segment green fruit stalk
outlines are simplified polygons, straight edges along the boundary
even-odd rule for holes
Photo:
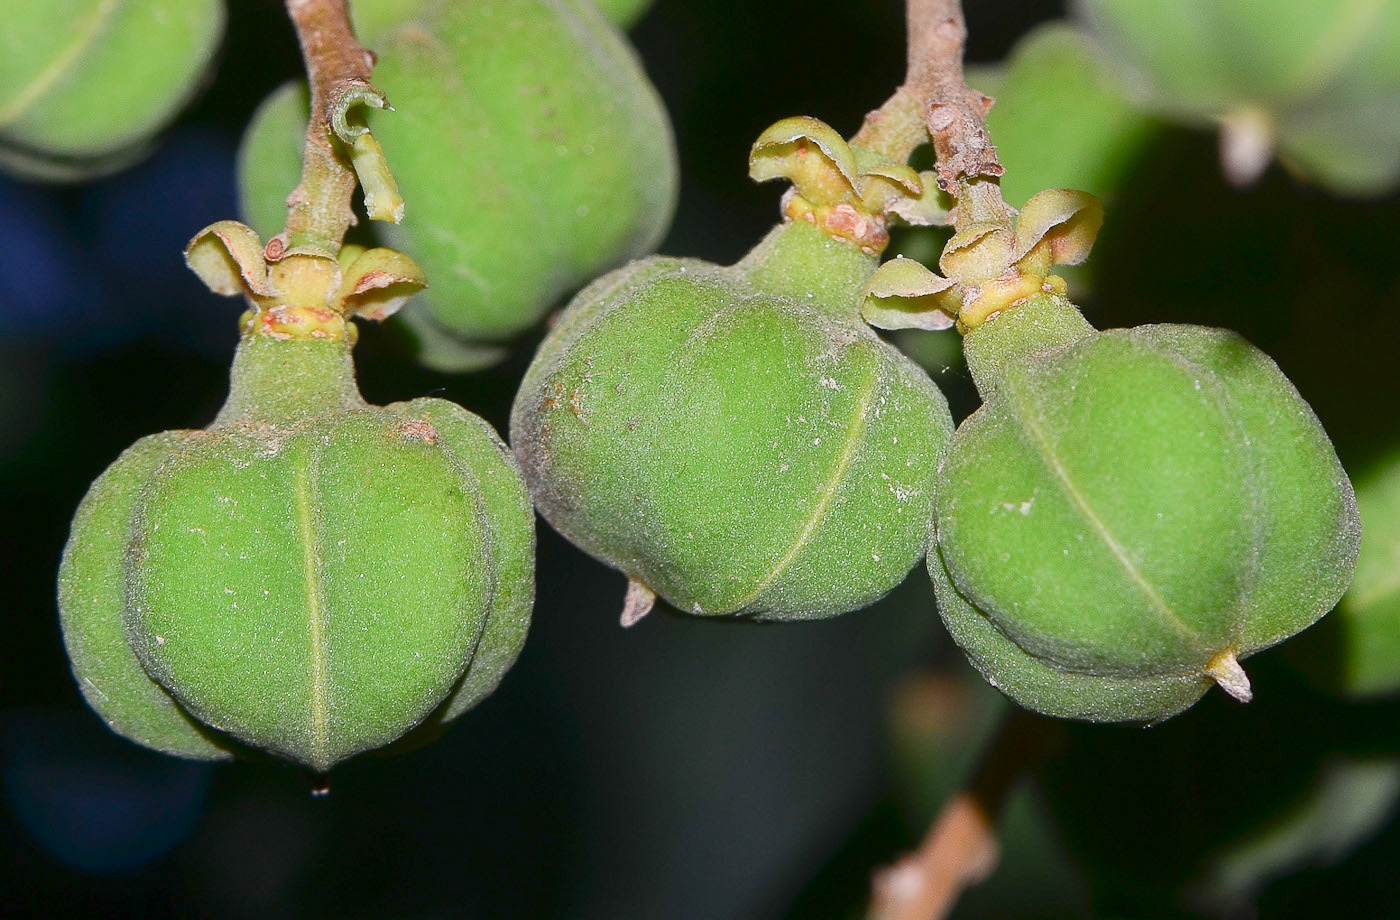
[[[422,399],[380,407],[365,403],[354,384],[347,310],[368,312],[355,303],[406,261],[373,249],[343,273],[336,260],[312,251],[289,251],[259,269],[262,246],[247,228],[229,222],[212,227],[192,243],[190,264],[218,290],[249,289],[257,308],[246,316],[226,403],[209,429],[161,433],[137,442],[96,481],[77,512],[60,573],[60,605],[65,638],[79,687],[114,731],[157,750],[188,757],[222,758],[246,746],[322,771],[357,753],[389,744],[415,728],[451,720],[491,692],[516,656],[526,633],[533,594],[533,516],[523,482],[509,451],[485,422],[446,400]]]
[[[211,64],[223,34],[225,15],[223,0],[44,0],[0,4],[0,166],[22,176],[58,180],[87,178],[117,169],[142,156],[153,138],[197,92]]]
[[[545,340],[524,379],[512,413],[512,441],[541,514],[573,543],[631,579],[625,624],[645,612],[655,594],[687,613],[789,620],[831,616],[867,605],[894,588],[923,555],[933,499],[929,485],[952,428],[946,402],[924,372],[873,333],[860,318],[860,293],[877,266],[876,247],[838,233],[873,228],[848,204],[812,204],[813,187],[801,178],[787,208],[799,217],[776,228],[739,263],[725,268],[694,259],[648,258],[599,279],[576,298]],[[819,162],[849,195],[852,187],[833,165],[851,156],[843,141],[823,125],[815,129],[833,160],[805,135],[812,120],[792,120],[798,129],[757,149],[754,174],[770,175],[766,154],[804,170]]]
[[[500,357],[500,344],[535,323],[563,294],[598,273],[651,250],[669,224],[676,194],[676,164],[670,127],[660,102],[624,37],[590,2],[487,1],[410,3],[406,18],[394,19],[372,4],[370,26],[383,31],[365,35],[382,57],[374,79],[396,108],[387,118],[369,117],[409,207],[403,226],[382,231],[393,247],[413,252],[432,280],[432,291],[405,310],[404,319],[420,339],[450,338],[466,345],[453,360],[425,345],[425,357],[466,370]],[[240,170],[245,212],[261,232],[273,232],[296,160],[306,98],[285,90],[263,107],[244,141]]]
[[[963,344],[985,405],[960,425],[938,477],[937,551],[928,558],[939,606],[950,632],[986,677],[1020,704],[1046,714],[1099,721],[1163,719],[1190,706],[1215,682],[1242,701],[1252,694],[1239,661],[1304,629],[1333,606],[1350,581],[1361,534],[1352,487],[1316,417],[1272,361],[1233,333],[1193,326],[1163,325],[1097,332],[1062,295],[1036,295],[969,331]]]

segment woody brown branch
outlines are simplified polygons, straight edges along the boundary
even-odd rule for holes
[[[985,121],[992,99],[966,86],[963,69],[964,49],[967,31],[960,0],[908,0],[908,76],[905,85],[927,105],[926,123],[935,148],[940,189],[953,189],[957,182],[981,177],[996,178],[1005,173],[987,131]]]

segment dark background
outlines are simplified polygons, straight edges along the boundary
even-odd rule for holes
[[[498,691],[440,741],[405,757],[362,757],[332,774],[330,796],[312,800],[303,774],[271,764],[201,766],[151,754],[111,735],[81,702],[63,656],[53,584],[71,513],[92,479],[138,436],[208,422],[222,399],[240,304],[208,295],[181,264],[182,245],[201,226],[236,214],[232,163],[241,128],[262,96],[299,69],[292,32],[274,0],[234,0],[225,52],[212,85],[150,159],[115,177],[79,187],[32,187],[0,177],[0,547],[5,607],[0,655],[0,902],[11,915],[184,917],[833,918],[858,915],[872,869],[912,845],[1000,708],[943,636],[922,571],[877,607],[828,622],[780,627],[706,621],[660,612],[625,634],[615,625],[625,583],[541,526],[537,618],[522,658]],[[1320,415],[1353,473],[1400,444],[1394,351],[1400,342],[1400,198],[1347,203],[1299,184],[1276,168],[1246,192],[1221,185],[1210,135],[1169,132],[1138,164],[1101,237],[1088,313],[1099,326],[1174,320],[1233,326],[1276,358]],[[1060,757],[1014,799],[1002,871],[961,905],[960,917],[1171,916],[1204,906],[1187,885],[1215,851],[1284,814],[1344,757],[1387,766],[1400,745],[1394,705],[1343,706],[1315,694],[1272,652],[1251,667],[1258,702],[1242,709],[1219,695],[1155,730],[1053,726]],[[848,135],[903,76],[902,3],[795,0],[661,0],[631,33],[676,123],[683,179],[679,212],[662,252],[733,262],[777,219],[777,191],[745,179],[747,146],[766,125],[788,114],[816,114]],[[1261,916],[1400,915],[1400,836],[1382,796],[1374,807],[1379,834],[1274,882],[1261,893]],[[525,341],[504,366],[463,378],[433,374],[409,364],[380,330],[367,329],[357,353],[362,389],[374,403],[437,394],[466,404],[504,431],[509,402],[536,340]],[[1030,26],[1061,13],[1057,2],[969,2],[970,59],[993,62]],[[931,367],[961,415],[974,406],[965,371]]]

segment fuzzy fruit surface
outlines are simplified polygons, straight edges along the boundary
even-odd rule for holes
[[[380,55],[373,81],[386,93],[395,110],[368,115],[407,204],[402,226],[377,228],[389,246],[412,253],[430,279],[431,288],[406,308],[420,335],[446,335],[474,343],[500,342],[531,326],[571,287],[652,249],[670,223],[678,183],[670,123],[635,54],[615,27],[591,3],[530,0],[409,3],[410,17],[389,25],[388,13],[372,5],[374,34],[362,35]],[[239,162],[243,209],[264,237],[276,232],[285,213],[286,179],[297,175],[306,108],[306,94],[284,89],[265,104],[244,140]]]
[[[960,425],[938,479],[937,550],[928,561],[942,615],[953,636],[990,681],[1027,708],[1058,716],[1098,720],[1157,721],[1191,706],[1209,687],[1222,658],[1242,659],[1307,627],[1335,604],[1351,579],[1361,533],[1352,488],[1315,416],[1272,361],[1233,333],[1203,327],[1164,325],[1095,332],[1066,300],[1041,296],[967,334],[964,349],[985,405]]]
[[[76,179],[118,168],[141,154],[151,139],[195,93],[213,59],[224,30],[225,14],[223,0],[45,0],[0,4],[0,163],[19,174],[54,179]]]
[[[637,21],[649,8],[652,4],[652,0],[596,0],[596,4],[605,14],[622,28],[627,28]]]
[[[653,258],[634,263],[595,282],[576,298],[542,346],[522,385],[512,415],[512,441],[542,515],[577,546],[650,588],[680,610],[703,615],[745,614],[768,620],[826,617],[867,605],[894,587],[923,555],[932,506],[931,481],[952,428],[946,402],[925,373],[872,333],[858,316],[859,294],[875,267],[875,258],[800,221],[780,226],[738,265],[723,268],[697,260]]]
[[[60,572],[60,605],[65,638],[77,681],[89,702],[116,732],[158,750],[189,757],[221,758],[246,745],[321,771],[356,753],[383,746],[421,725],[423,732],[461,713],[490,692],[513,661],[525,636],[533,594],[533,518],[522,480],[506,448],[483,420],[444,400],[422,399],[380,407],[365,404],[354,386],[348,346],[342,341],[280,341],[252,333],[238,346],[229,401],[208,430],[168,432],[139,441],[96,481],[78,511]]]

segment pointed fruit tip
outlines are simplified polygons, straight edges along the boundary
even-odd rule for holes
[[[1248,187],[1260,178],[1273,160],[1277,141],[1277,126],[1269,113],[1247,108],[1225,115],[1221,120],[1219,148],[1221,168],[1228,182],[1238,188]]]
[[[1233,649],[1227,649],[1214,656],[1208,665],[1206,672],[1224,691],[1241,703],[1251,702],[1253,694],[1249,679],[1236,657]]]
[[[629,578],[623,610],[620,617],[620,625],[624,628],[628,628],[636,624],[651,611],[656,601],[657,596],[652,590],[638,580]]]

